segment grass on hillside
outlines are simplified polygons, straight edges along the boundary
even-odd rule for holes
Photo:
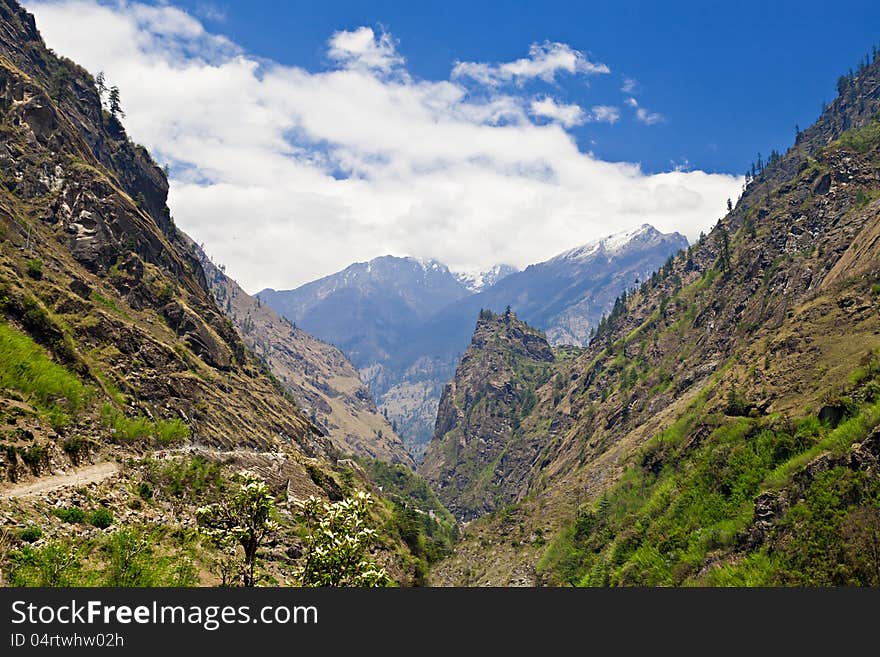
[[[588,586],[627,585],[657,586],[699,584],[726,585],[877,585],[880,563],[870,563],[870,550],[859,548],[880,531],[880,483],[860,471],[838,465],[809,481],[802,499],[777,518],[773,551],[766,542],[754,549],[748,548],[748,532],[754,520],[755,496],[793,486],[798,472],[823,453],[840,458],[880,424],[880,359],[875,358],[852,379],[856,384],[844,401],[848,416],[834,429],[810,414],[797,419],[774,416],[760,418],[705,415],[701,403],[693,404],[686,415],[643,447],[636,462],[592,508],[582,509],[547,550],[537,568],[552,583]]]
[[[38,345],[28,336],[5,322],[0,321],[0,387],[18,391],[44,414],[55,429],[63,428],[85,408],[94,392],[76,376],[50,358],[47,351]]]
[[[110,404],[103,404],[101,411],[101,419],[103,424],[109,428],[117,440],[125,442],[133,442],[148,439],[156,439],[160,445],[166,445],[183,440],[189,436],[189,428],[180,418],[151,420],[144,416],[127,416]]]

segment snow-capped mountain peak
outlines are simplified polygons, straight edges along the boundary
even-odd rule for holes
[[[497,264],[486,270],[474,270],[455,272],[452,273],[458,281],[466,288],[473,293],[477,293],[495,284],[510,274],[520,271],[515,267],[505,264]]]
[[[597,239],[579,247],[569,250],[558,255],[552,260],[583,260],[603,251],[607,255],[618,255],[633,243],[643,244],[650,241],[665,236],[649,224],[645,223],[638,227],[613,234]]]

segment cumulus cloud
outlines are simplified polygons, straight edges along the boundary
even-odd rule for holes
[[[287,288],[385,253],[436,258],[458,269],[480,269],[502,261],[522,267],[604,234],[649,222],[663,230],[680,230],[693,238],[723,214],[725,200],[738,194],[742,180],[731,176],[679,170],[648,176],[635,164],[604,162],[580,149],[561,121],[536,121],[530,116],[532,96],[482,88],[472,91],[455,76],[447,80],[422,80],[408,74],[393,37],[365,28],[328,35],[328,69],[316,71],[270,62],[250,55],[222,36],[211,34],[192,16],[170,6],[122,2],[110,5],[90,0],[36,0],[27,4],[49,46],[120,86],[129,133],[171,168],[170,205],[178,225],[200,243],[251,293],[264,287]],[[532,75],[550,81],[559,72],[598,72],[581,54],[558,44],[544,44],[515,66],[494,65],[492,79],[516,81]],[[591,119],[611,121],[612,110],[589,111]]]
[[[633,78],[625,78],[622,86],[621,91],[626,94],[631,94],[635,93],[638,85],[637,81]]]
[[[397,53],[395,44],[390,34],[384,32],[377,37],[372,28],[364,26],[352,31],[339,31],[333,34],[329,41],[328,57],[349,68],[362,68],[384,72],[389,72],[393,67],[404,64],[404,59]]]
[[[556,121],[565,127],[570,127],[583,124],[587,119],[587,115],[581,107],[575,104],[565,104],[557,103],[553,98],[545,97],[545,98],[533,100],[530,106],[530,113],[535,116],[548,118]]]
[[[565,44],[548,41],[542,44],[531,44],[528,57],[509,62],[493,64],[476,62],[456,62],[452,72],[452,79],[469,78],[489,87],[512,82],[520,85],[529,80],[537,78],[549,83],[554,82],[558,73],[593,75],[610,73],[610,69],[605,64],[592,62],[583,52],[576,50]]]

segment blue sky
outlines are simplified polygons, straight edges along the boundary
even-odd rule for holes
[[[640,126],[624,113],[621,125],[593,124],[575,130],[579,145],[605,159],[639,162],[650,172],[686,163],[707,171],[742,173],[757,153],[790,146],[795,124],[805,127],[816,119],[822,102],[834,98],[836,80],[880,40],[880,2],[779,1],[749,2],[684,1],[680,2],[482,2],[452,0],[441,2],[360,1],[332,2],[205,2],[198,0],[179,3],[250,51],[275,60],[316,70],[326,65],[324,44],[329,33],[363,25],[382,26],[399,40],[398,48],[413,74],[433,80],[446,77],[453,61],[507,61],[522,57],[528,44],[548,40],[570,44],[611,67],[612,73],[585,86],[578,80],[561,78],[559,82],[570,102],[620,104],[623,94],[619,91],[625,77],[637,80],[637,99],[666,118],[654,126]]]
[[[504,262],[521,268],[590,241],[647,223],[694,239],[723,215],[727,199],[740,196],[743,173],[758,152],[784,151],[793,140],[795,123],[806,128],[833,97],[837,76],[854,66],[880,36],[880,2],[673,3],[285,2],[198,0],[158,3],[127,0],[25,0],[49,46],[120,87],[128,133],[171,170],[169,204],[176,221],[248,290],[289,288],[384,254],[438,259],[456,270],[474,272]]]

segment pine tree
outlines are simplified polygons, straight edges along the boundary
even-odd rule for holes
[[[119,117],[124,118],[125,114],[121,107],[119,88],[115,85],[109,89],[109,103],[111,115],[115,118]]]

